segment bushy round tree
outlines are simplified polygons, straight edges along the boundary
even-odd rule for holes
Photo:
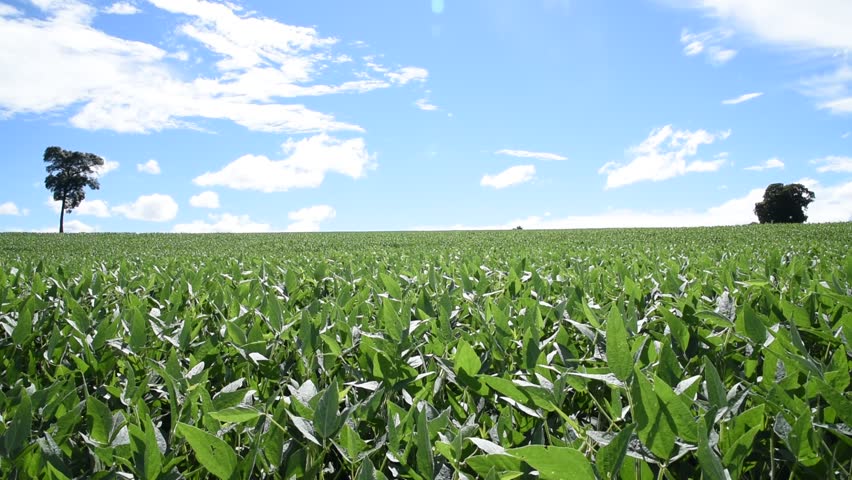
[[[804,186],[797,183],[785,185],[781,183],[773,183],[767,187],[762,201],[755,204],[754,211],[760,223],[804,223],[808,217],[805,213],[809,204],[815,200],[815,194]]]

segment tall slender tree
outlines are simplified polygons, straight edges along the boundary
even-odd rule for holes
[[[47,164],[46,169],[48,174],[45,180],[45,187],[53,192],[53,200],[61,202],[59,233],[64,233],[64,216],[66,212],[71,213],[85,198],[85,186],[97,191],[100,187],[97,175],[97,167],[104,165],[104,159],[94,154],[65,150],[59,147],[51,146],[44,151],[44,160]]]

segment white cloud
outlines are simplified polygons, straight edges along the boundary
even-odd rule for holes
[[[732,199],[702,211],[686,210],[672,210],[640,211],[628,209],[610,210],[598,214],[557,217],[553,216],[532,216],[510,220],[504,223],[485,225],[470,225],[462,224],[431,226],[417,226],[411,230],[507,230],[519,225],[526,229],[571,229],[596,228],[686,227],[733,225],[747,224],[758,220],[753,213],[754,204],[762,200],[765,187],[753,189],[743,196]],[[843,183],[828,187],[824,187],[815,180],[806,178],[798,181],[816,193],[816,199],[808,209],[808,223],[847,221],[852,220],[852,182]]]
[[[20,10],[17,9],[8,4],[0,3],[0,17],[7,17],[16,16],[21,14]]]
[[[421,98],[416,101],[415,104],[419,109],[426,111],[434,111],[439,109],[436,105],[432,104],[425,98]]]
[[[78,220],[70,220],[64,222],[64,231],[68,233],[91,233],[99,230],[96,227],[89,225]]]
[[[98,227],[89,225],[76,219],[74,220],[65,220],[63,225],[65,233],[89,233],[96,232],[100,230]],[[46,227],[30,231],[37,233],[58,233],[58,226],[54,226],[52,227]],[[12,231],[25,231],[20,229],[9,230]]]
[[[220,207],[220,203],[219,196],[216,192],[212,191],[205,191],[197,195],[192,196],[190,199],[190,205],[194,207],[201,208],[206,208],[215,209]]]
[[[842,140],[843,139],[846,139],[850,137],[851,134],[852,136],[852,132],[846,132],[841,135]]]
[[[8,215],[15,216],[26,215],[23,210],[19,209],[19,208],[15,203],[11,202],[6,202],[1,204],[0,205],[0,215]]]
[[[536,152],[521,150],[502,149],[495,152],[496,154],[512,156],[522,158],[532,158],[542,160],[554,160],[558,161],[563,160],[567,160],[567,157],[558,154],[545,152]]]
[[[730,105],[734,105],[738,104],[754,99],[763,95],[763,92],[756,92],[752,93],[747,93],[739,96],[735,98],[723,100],[721,104]]]
[[[327,205],[316,205],[287,213],[288,217],[293,223],[289,224],[287,228],[287,232],[312,232],[320,230],[320,224],[325,221],[332,219],[337,215],[335,209]]]
[[[128,204],[120,205],[112,208],[113,212],[124,216],[129,219],[156,222],[163,222],[172,220],[177,216],[178,210],[178,205],[171,196],[161,194],[141,195],[135,202]]]
[[[201,220],[197,220],[187,224],[178,224],[174,226],[173,231],[180,233],[250,233],[269,232],[271,228],[270,224],[254,222],[250,219],[248,215],[234,215],[225,213],[220,215],[213,214],[209,215],[210,222],[206,222]]]
[[[72,211],[75,215],[92,216],[102,218],[106,218],[111,216],[109,207],[107,202],[102,200],[83,200],[79,206]],[[60,213],[61,209],[61,202],[53,200],[53,198],[49,197],[46,203],[54,213]]]
[[[142,164],[137,164],[137,170],[140,172],[156,175],[161,173],[160,167],[157,161],[153,159],[151,159],[146,162]]]
[[[691,0],[690,4],[706,11],[726,24],[740,31],[747,32],[758,39],[771,44],[801,49],[810,49],[839,50],[852,49],[852,30],[848,29],[852,21],[852,2],[845,0],[818,0],[810,1],[786,0]]]
[[[761,171],[771,169],[782,169],[786,166],[780,159],[776,158],[771,158],[762,163],[762,164],[745,167],[745,170],[756,171]]]
[[[712,64],[717,65],[721,65],[728,62],[736,56],[737,51],[729,48],[725,48],[720,45],[733,35],[733,31],[726,29],[719,29],[696,33],[692,33],[687,29],[683,29],[681,35],[680,40],[684,47],[684,54],[688,56],[694,56],[704,53],[708,61]]]
[[[850,92],[850,85],[852,85],[852,68],[846,65],[842,65],[833,72],[827,74],[812,76],[801,81],[802,91],[805,94],[819,99],[818,108],[822,109],[826,109],[834,113],[852,113],[852,92]]]
[[[812,160],[811,163],[818,165],[817,171],[821,173],[829,172],[846,173],[852,173],[852,157],[842,156],[828,156],[823,158]]]
[[[336,57],[328,52],[338,39],[321,37],[314,28],[289,25],[242,10],[232,4],[192,0],[150,0],[154,6],[188,19],[177,28],[179,33],[201,44],[219,60],[212,76],[206,68],[204,76],[195,75],[191,61],[176,65],[170,58],[181,58],[182,52],[170,53],[154,45],[109,35],[91,26],[96,10],[77,0],[39,0],[35,5],[43,11],[45,18],[22,17],[9,14],[0,16],[0,38],[17,48],[0,51],[0,117],[26,113],[69,112],[71,125],[82,129],[142,133],[174,128],[202,128],[189,122],[207,119],[229,120],[252,130],[268,132],[303,133],[337,131],[363,131],[358,125],[338,121],[331,115],[315,111],[297,103],[283,103],[280,99],[341,93],[359,93],[426,78],[428,72],[415,66],[388,73],[388,79],[363,78],[332,85],[317,83],[316,78]]]
[[[831,186],[824,186],[816,180],[809,178],[804,178],[797,181],[815,193],[815,201],[807,209],[808,223],[837,222],[841,222],[852,221],[852,181]]]
[[[120,1],[110,5],[110,6],[104,9],[104,13],[118,15],[132,15],[142,12],[139,8],[132,4],[128,2],[124,1]]]
[[[94,168],[94,175],[99,178],[114,170],[118,169],[120,165],[119,162],[105,159],[103,165]]]
[[[845,59],[852,46],[852,3],[847,0],[815,0],[811,1],[789,0],[690,0],[680,3],[700,9],[718,19],[723,28],[733,28],[757,41],[770,45],[827,57],[844,58],[839,63],[838,72],[848,71]],[[817,106],[835,113],[852,113],[852,95],[851,94],[817,95],[823,97]],[[832,87],[841,87],[845,92],[846,84],[835,83]],[[806,80],[804,87],[809,88]]]
[[[428,72],[426,69],[418,67],[404,67],[395,72],[389,72],[385,75],[393,82],[399,84],[404,85],[412,81],[425,81],[428,77]]]
[[[535,176],[536,170],[534,165],[517,165],[509,168],[495,175],[487,174],[482,177],[480,184],[482,186],[492,187],[496,189],[502,189],[507,187],[524,183],[532,180]]]
[[[256,190],[264,192],[279,192],[297,188],[315,188],[321,185],[328,173],[336,173],[356,179],[365,176],[368,169],[374,168],[374,157],[368,153],[364,140],[360,138],[341,140],[325,134],[321,134],[297,141],[289,139],[282,147],[287,158],[283,160],[271,160],[264,156],[246,155],[237,159],[216,172],[207,172],[193,180],[195,184],[202,186],[223,186],[240,190]]]
[[[172,13],[183,14],[192,18],[191,22],[181,25],[180,32],[203,44],[212,51],[225,58],[216,65],[223,70],[243,69],[272,63],[285,65],[301,52],[320,47],[326,47],[337,43],[337,39],[320,37],[314,28],[288,25],[269,18],[263,18],[241,12],[237,13],[241,8],[227,3],[217,3],[200,0],[149,0],[152,4],[161,9]]]
[[[690,172],[711,172],[719,170],[727,161],[725,156],[709,161],[698,160],[686,161],[695,156],[700,145],[713,143],[717,140],[724,140],[730,135],[730,131],[713,134],[703,130],[674,130],[670,124],[651,132],[647,139],[637,146],[628,149],[633,158],[626,164],[615,162],[608,162],[599,169],[598,173],[607,175],[606,189],[615,188],[643,181],[660,181],[683,175]]]
[[[731,60],[736,56],[738,52],[732,49],[726,49],[712,46],[707,49],[708,54],[708,58],[711,64],[717,65],[721,65]]]

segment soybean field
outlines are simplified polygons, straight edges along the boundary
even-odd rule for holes
[[[181,235],[173,234],[0,234],[0,477],[12,479],[391,479],[789,479],[852,479],[852,390],[849,383],[852,322],[852,223],[841,224],[614,230]]]

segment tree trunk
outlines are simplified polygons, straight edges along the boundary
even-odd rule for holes
[[[63,196],[60,215],[59,233],[64,233],[64,219],[66,200],[64,196]]]

